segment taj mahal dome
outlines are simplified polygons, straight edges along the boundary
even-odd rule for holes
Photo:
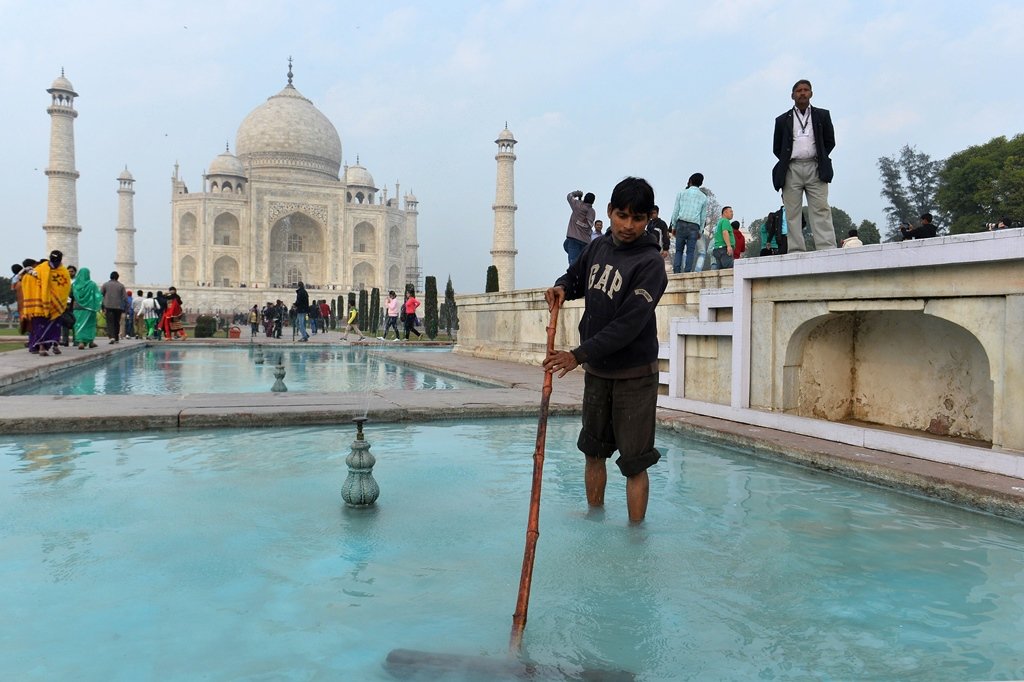
[[[293,289],[300,280],[310,289],[339,292],[376,288],[400,290],[408,283],[421,288],[417,233],[417,199],[410,193],[388,199],[387,188],[378,189],[370,172],[358,163],[342,167],[342,141],[332,122],[294,87],[290,62],[287,86],[251,111],[238,127],[233,155],[228,147],[214,158],[204,174],[201,191],[190,191],[175,163],[171,199],[172,279],[190,308],[232,309],[275,298],[286,300],[286,292],[271,291],[240,297],[238,288]]]

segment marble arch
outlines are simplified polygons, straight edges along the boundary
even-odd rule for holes
[[[991,442],[993,435],[993,407],[994,387],[988,355],[979,338],[959,324],[921,310],[878,310],[824,314],[807,320],[795,329],[787,344],[783,377],[784,410],[797,415],[835,421],[851,421],[892,425],[896,427]]]
[[[236,216],[227,212],[218,215],[214,222],[214,244],[221,246],[240,246],[240,233],[239,222]]]
[[[179,282],[182,286],[194,286],[196,279],[196,263],[194,257],[187,255],[181,259],[179,266],[178,278]]]
[[[353,242],[352,249],[353,253],[364,253],[371,254],[376,253],[376,231],[370,223],[364,221],[357,224],[354,229],[353,234]]]
[[[296,211],[282,217],[275,222],[270,232],[270,252],[269,250],[271,282],[281,286],[292,287],[289,272],[301,272],[309,285],[316,286],[327,282],[327,274],[324,269],[325,229],[318,221],[304,213]]]
[[[194,246],[197,242],[197,220],[195,214],[188,212],[181,216],[179,223],[178,240],[178,244],[185,246]]]

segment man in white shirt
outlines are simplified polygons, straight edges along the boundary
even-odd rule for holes
[[[140,339],[145,335],[145,324],[143,312],[144,305],[146,300],[144,291],[136,291],[136,296],[133,298],[132,305],[133,322],[134,326],[133,330],[135,338]]]
[[[802,197],[806,194],[812,233],[816,249],[836,248],[836,239],[828,199],[828,187],[833,178],[833,167],[829,155],[835,146],[835,135],[829,111],[811,106],[812,89],[809,80],[798,80],[790,94],[794,102],[793,108],[775,119],[773,151],[778,160],[772,172],[774,188],[782,191],[782,197],[789,220],[788,247],[789,252],[806,250],[802,229]]]

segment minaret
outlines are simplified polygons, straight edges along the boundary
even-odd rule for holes
[[[505,128],[495,141],[499,150],[495,157],[497,164],[496,199],[493,205],[494,217],[494,227],[492,249],[492,263],[498,270],[499,291],[505,292],[515,290],[515,259],[517,252],[515,248],[515,225],[514,218],[517,207],[514,201],[514,163],[516,159],[514,152],[514,146],[517,142],[506,124]]]
[[[135,259],[134,240],[135,232],[133,202],[134,191],[133,187],[134,179],[126,166],[124,171],[117,178],[119,183],[118,194],[118,223],[116,229],[116,255],[114,266],[119,273],[121,282],[127,285],[134,286],[136,282],[135,269],[136,263]]]
[[[46,233],[46,248],[48,252],[57,249],[64,253],[63,263],[78,266],[78,233],[82,231],[77,221],[76,182],[80,174],[75,170],[75,153],[73,123],[78,114],[74,107],[74,99],[77,95],[62,69],[60,75],[46,91],[52,95],[52,104],[46,111],[51,117],[51,130],[49,164],[45,172],[48,179],[47,215],[43,228]]]
[[[418,200],[411,191],[404,196],[406,216],[406,247],[405,251],[406,269],[406,284],[412,284],[419,292],[421,285],[420,279],[421,275],[419,264],[417,226],[418,216]],[[396,198],[398,195],[399,187],[396,182]]]

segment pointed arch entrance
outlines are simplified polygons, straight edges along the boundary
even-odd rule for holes
[[[274,285],[288,287],[295,286],[290,278],[296,273],[303,273],[305,285],[314,287],[326,284],[328,280],[327,276],[325,247],[326,241],[326,230],[318,221],[303,213],[297,211],[282,217],[273,224],[270,233],[270,244],[268,270],[270,282]]]

